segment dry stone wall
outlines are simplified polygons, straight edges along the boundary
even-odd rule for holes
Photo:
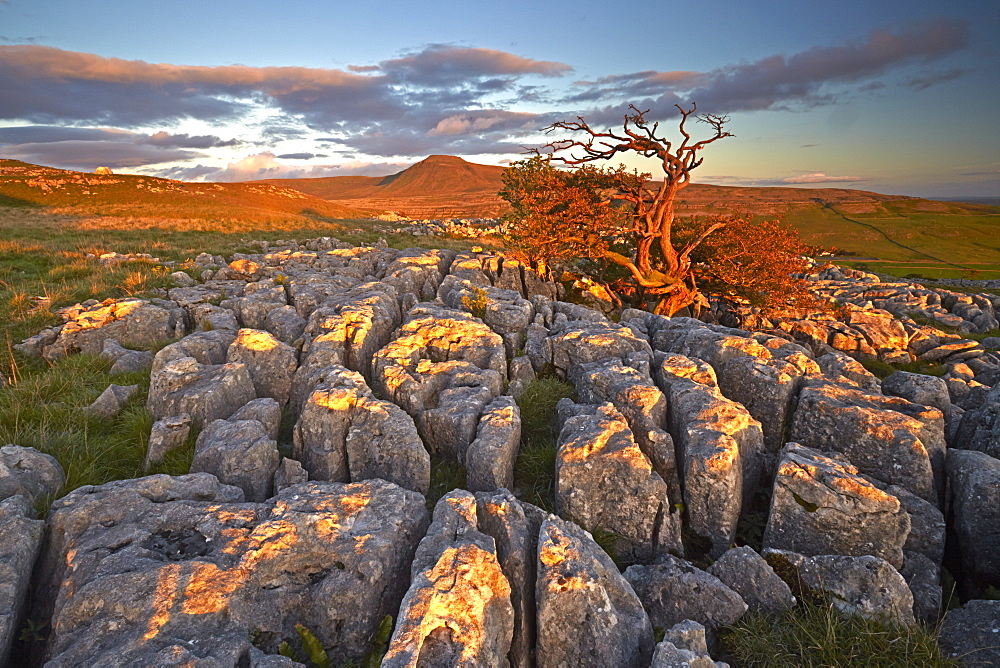
[[[848,614],[934,622],[941,616],[941,565],[954,569],[963,598],[975,598],[1000,582],[996,564],[1000,356],[982,344],[916,322],[912,314],[970,332],[996,325],[994,300],[893,284],[829,269],[812,276],[817,294],[845,303],[841,318],[740,316],[747,329],[626,309],[617,323],[584,306],[558,301],[562,290],[520,265],[490,253],[352,246],[327,238],[262,246],[260,253],[196,259],[200,281],[187,275],[161,298],[85,304],[64,311],[65,322],[17,345],[21,351],[51,359],[86,350],[150,372],[149,410],[154,416],[147,465],[200,430],[189,475],[148,477],[79,489],[56,501],[46,521],[34,519],[31,503],[64,483],[57,461],[13,444],[0,450],[0,547],[0,569],[13,584],[0,590],[0,653],[9,652],[13,630],[25,615],[52,625],[40,655],[47,665],[279,665],[278,645],[309,630],[334,663],[365,658],[386,615],[395,620],[384,665],[415,666],[714,665],[718,630],[751,610],[781,611],[804,592],[825,591]],[[572,383],[577,399],[559,402],[553,515],[519,499],[514,469],[520,443],[519,395],[538,374]],[[949,369],[943,379],[902,372],[880,381],[856,361],[867,356],[889,361],[939,360]],[[427,513],[433,457],[465,468],[467,490],[450,491]],[[739,527],[756,522],[763,531],[759,555]],[[154,356],[129,348],[174,339]],[[293,426],[291,443],[278,443],[281,419]]]

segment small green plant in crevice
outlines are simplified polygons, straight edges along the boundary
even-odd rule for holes
[[[393,619],[392,615],[386,615],[381,622],[378,630],[372,644],[372,648],[364,663],[364,668],[378,668],[381,664],[384,657],[387,652],[393,629]]]
[[[299,636],[300,648],[295,648],[287,641],[282,641],[279,645],[278,650],[279,654],[298,662],[303,663],[312,668],[332,668],[332,663],[325,649],[313,633],[302,624],[296,624],[295,628]]]
[[[517,400],[521,415],[521,442],[514,468],[514,486],[520,498],[549,512],[555,512],[554,494],[555,490],[555,465],[558,434],[555,430],[555,407],[560,399],[575,397],[575,390],[571,385],[552,377],[538,377],[526,386],[525,391]]]
[[[484,288],[473,286],[470,294],[463,295],[461,302],[466,309],[475,316],[481,319],[485,318],[486,313],[489,302],[488,293]]]
[[[779,667],[878,666],[908,668],[912,666],[951,668],[962,664],[943,655],[931,632],[919,625],[907,626],[842,614],[833,607],[828,599],[816,596],[777,616],[749,612],[735,624],[720,630],[719,636],[725,652],[732,657],[737,665],[752,667],[758,666]]]

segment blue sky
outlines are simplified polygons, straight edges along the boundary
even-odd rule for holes
[[[697,102],[701,111],[728,116],[734,137],[710,146],[693,180],[728,185],[790,185],[849,188],[925,196],[1000,196],[1000,138],[996,118],[1000,100],[1000,5],[994,1],[927,2],[923,0],[864,2],[649,2],[642,6],[582,0],[544,3],[508,2],[199,2],[0,0],[0,156],[88,171],[105,164],[118,171],[192,180],[228,180],[389,173],[433,153],[459,155],[478,163],[503,164],[545,140],[538,130],[555,121],[583,116],[596,128],[616,127],[632,102],[671,129],[678,121],[672,104]],[[628,165],[654,171],[656,167],[633,160]]]

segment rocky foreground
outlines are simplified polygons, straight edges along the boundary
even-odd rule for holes
[[[150,369],[150,466],[199,430],[191,473],[175,477],[158,475],[77,489],[54,503],[47,521],[34,519],[32,501],[60,489],[63,473],[54,458],[10,444],[0,454],[0,664],[26,616],[51,628],[41,661],[50,666],[108,665],[297,666],[278,652],[280,641],[313,635],[334,665],[364,658],[378,642],[387,615],[394,621],[383,666],[715,666],[717,631],[750,611],[781,612],[805,594],[825,592],[842,612],[908,624],[937,622],[942,614],[941,564],[947,564],[967,604],[945,616],[939,643],[970,666],[1000,662],[1000,601],[982,600],[989,586],[1000,585],[1000,362],[995,345],[944,333],[930,322],[973,333],[996,327],[997,297],[951,293],[828,269],[811,277],[817,293],[840,301],[839,316],[799,313],[776,319],[741,313],[746,330],[628,310],[614,323],[596,311],[561,301],[561,287],[492,254],[355,246],[322,238],[231,258],[198,257],[199,281],[182,273],[164,298],[83,304],[64,312],[65,322],[17,346],[49,360],[84,351],[114,359],[114,371]],[[576,387],[576,401],[562,400],[554,417],[560,429],[554,475],[555,515],[518,499],[512,476],[521,436],[517,398],[537,375],[555,375]],[[452,491],[427,510],[432,454],[464,466],[468,489]],[[948,366],[943,378],[899,371],[880,381],[856,360],[865,356],[889,362],[936,360]],[[764,497],[763,553],[734,545],[738,523],[748,521]],[[111,417],[135,390],[113,385],[88,410]],[[283,413],[294,421],[292,457],[281,456],[276,438]],[[175,339],[154,355],[135,348]]]

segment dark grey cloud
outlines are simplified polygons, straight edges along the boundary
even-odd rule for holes
[[[45,143],[73,140],[84,141],[129,141],[134,139],[137,135],[127,131],[104,128],[55,126],[34,126],[0,127],[0,144]]]
[[[319,158],[324,158],[329,157],[328,154],[317,154],[306,152],[301,152],[299,153],[290,153],[278,155],[275,157],[279,159],[300,160],[309,160]]]
[[[68,140],[56,142],[14,144],[2,147],[4,157],[60,168],[92,170],[98,166],[107,166],[113,168],[138,167],[147,165],[193,159],[203,155],[197,152],[180,149],[167,149],[149,145],[111,141],[90,141]]]
[[[169,148],[183,148],[204,149],[239,145],[241,142],[235,139],[225,140],[213,135],[202,135],[194,136],[187,134],[172,134],[165,131],[161,131],[138,140],[140,143]]]
[[[830,86],[862,82],[899,67],[917,63],[928,63],[964,48],[968,42],[968,26],[963,22],[943,18],[930,21],[912,23],[893,30],[874,30],[862,39],[839,45],[813,48],[790,56],[776,55],[753,62],[729,66],[705,73],[647,71],[613,76],[593,82],[583,82],[565,99],[567,103],[590,102],[612,98],[633,103],[659,118],[676,115],[673,105],[680,99],[683,105],[696,100],[700,109],[721,114],[736,111],[805,108],[832,103],[839,97]]]
[[[236,140],[225,140],[213,135],[192,136],[188,134],[172,134],[162,130],[152,135],[110,128],[48,126],[20,126],[0,128],[0,150],[5,156],[57,167],[91,169],[99,164],[113,168],[134,167],[195,158],[203,154],[186,149],[204,149],[237,145]]]
[[[954,68],[943,71],[929,71],[923,72],[911,78],[905,82],[905,85],[916,90],[922,90],[941,83],[955,79],[965,74],[967,70],[959,68]]]

